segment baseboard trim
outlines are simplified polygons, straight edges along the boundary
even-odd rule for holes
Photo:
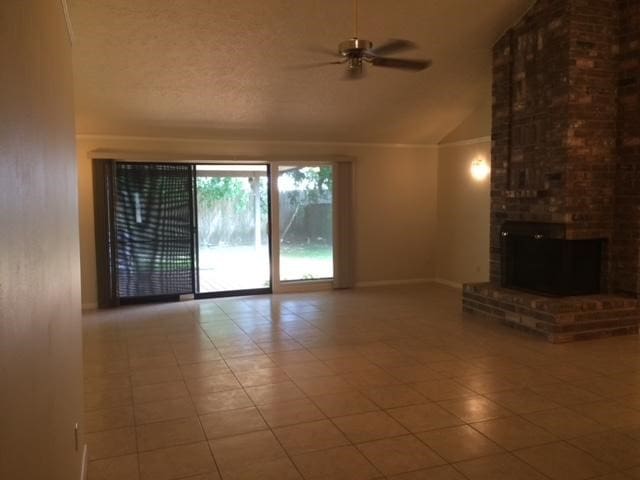
[[[355,286],[358,288],[372,287],[383,286],[402,285],[417,284],[428,283],[434,281],[434,279],[426,278],[417,278],[415,279],[386,280],[380,281],[371,281],[357,282]]]
[[[431,283],[436,283],[458,289],[462,289],[462,284],[457,282],[439,278],[416,278],[412,279],[387,280],[377,281],[369,281],[357,282],[354,287],[359,288],[400,285],[405,285]],[[332,282],[300,282],[282,285],[278,290],[274,289],[274,293],[289,293],[332,290]],[[82,311],[96,310],[98,307],[97,303],[82,303]]]
[[[83,448],[81,471],[80,480],[86,480],[87,478],[87,455],[88,451],[87,444],[85,444]]]
[[[462,283],[440,278],[419,278],[415,279],[390,280],[380,281],[368,281],[356,283],[356,287],[360,288],[381,286],[404,285],[430,283],[434,283],[442,285],[461,290],[463,286]]]
[[[440,278],[436,278],[432,280],[434,281],[432,282],[436,283],[453,288],[460,290],[463,288],[463,284],[461,283],[445,279]]]
[[[303,281],[281,282],[277,285],[274,285],[273,292],[275,294],[300,293],[319,291],[328,291],[333,289],[333,281],[329,280],[330,281],[315,280],[317,281]]]

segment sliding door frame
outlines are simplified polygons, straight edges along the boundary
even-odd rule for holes
[[[198,269],[199,267],[199,239],[198,235],[199,231],[198,220],[197,193],[197,174],[196,170],[197,164],[191,164],[191,184],[192,198],[192,242],[194,254],[193,257],[194,258],[192,270],[193,280],[193,293],[194,297],[198,293],[200,285]]]
[[[300,166],[304,167],[325,166],[332,166],[332,175],[335,175],[336,163],[333,159],[303,160],[297,160],[293,158],[281,160],[273,160],[269,162],[272,168],[271,197],[276,199],[272,204],[271,208],[273,212],[274,221],[271,225],[271,240],[274,244],[272,256],[272,285],[274,293],[288,293],[303,292],[323,290],[331,290],[333,287],[333,278],[292,280],[282,281],[280,278],[280,246],[281,242],[280,233],[280,197],[278,187],[279,167],[284,166]],[[337,207],[332,193],[332,253],[335,247],[337,235],[336,211]]]
[[[196,250],[196,261],[193,272],[198,282],[194,286],[194,299],[201,299],[253,295],[266,294],[273,293],[274,278],[273,273],[273,269],[274,259],[272,251],[273,246],[272,243],[272,188],[271,190],[272,178],[271,176],[272,166],[270,162],[245,162],[237,161],[233,162],[229,161],[225,162],[196,162],[192,164],[193,170],[193,200],[195,216],[195,227],[193,236],[193,240]],[[267,188],[267,221],[269,226],[268,245],[270,283],[269,287],[262,288],[231,290],[212,292],[199,292],[199,235],[197,215],[197,174],[196,167],[199,165],[216,165],[223,166],[227,165],[240,166],[262,166],[266,167]]]
[[[137,152],[113,152],[104,150],[91,152],[92,161],[107,160],[120,163],[160,163],[189,164],[193,170],[193,185],[192,189],[193,203],[193,260],[194,290],[191,295],[196,299],[227,297],[247,295],[300,292],[330,290],[334,287],[336,250],[338,243],[338,210],[340,206],[334,190],[332,194],[332,222],[333,234],[334,278],[322,279],[280,281],[280,248],[278,176],[279,166],[319,166],[328,165],[333,167],[334,181],[336,176],[338,162],[346,162],[354,164],[354,156],[334,155],[307,156],[285,155],[273,157],[204,156],[162,154],[162,155]],[[270,288],[218,292],[198,293],[199,278],[196,270],[199,259],[198,238],[196,178],[195,170],[197,165],[267,165],[268,195],[269,249],[271,284]],[[191,296],[188,294],[179,296],[182,298]]]
[[[119,165],[153,166],[158,165],[188,167],[190,177],[193,178],[195,166],[184,162],[168,162],[137,161],[108,159],[93,159],[94,176],[94,189],[99,177],[105,186],[94,196],[94,200],[103,204],[98,207],[106,216],[104,221],[107,225],[96,230],[96,252],[107,249],[108,253],[100,256],[108,263],[109,277],[111,293],[103,292],[99,301],[101,306],[133,305],[137,304],[179,300],[183,295],[190,295],[191,292],[182,292],[129,296],[123,297],[119,295],[119,272],[118,259],[119,243],[116,216],[118,189],[117,174]],[[195,249],[192,241],[190,246],[191,280],[191,288],[195,291]],[[193,210],[195,204],[193,189],[189,189],[190,221],[189,229],[193,238],[194,225]],[[98,242],[104,242],[105,248],[98,248]],[[96,221],[96,226],[103,222]],[[103,268],[102,275],[106,275]]]

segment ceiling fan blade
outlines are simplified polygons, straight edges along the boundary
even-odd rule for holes
[[[332,61],[330,62],[318,62],[306,64],[292,65],[285,67],[289,70],[303,70],[332,65],[340,65],[344,64],[344,61]]]
[[[335,57],[341,57],[341,56],[337,50],[315,45],[311,45],[313,46],[309,46],[306,50],[310,53],[316,54],[327,55]]]
[[[423,70],[431,66],[432,62],[431,60],[416,60],[381,57],[376,57],[371,60],[372,65],[383,67],[418,71]]]
[[[390,54],[413,49],[417,48],[416,44],[410,41],[401,39],[391,39],[383,44],[379,46],[373,48],[368,51],[375,56],[382,56]]]

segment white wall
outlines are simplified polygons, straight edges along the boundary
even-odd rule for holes
[[[0,2],[0,327],[0,478],[8,480],[75,480],[80,478],[82,436],[78,452],[74,445],[74,424],[82,421],[82,349],[81,342],[77,188],[74,134],[71,50],[60,0],[5,0]]]
[[[96,280],[92,182],[91,169],[91,152],[95,150],[119,151],[132,153],[159,152],[158,158],[166,159],[170,155],[189,156],[193,160],[207,156],[225,157],[231,160],[237,157],[302,157],[329,155],[346,155],[355,157],[356,283],[414,280],[435,277],[437,174],[437,148],[344,144],[257,142],[235,142],[200,140],[94,136],[79,136],[77,143],[80,201],[80,226],[83,305],[90,307],[96,304]]]

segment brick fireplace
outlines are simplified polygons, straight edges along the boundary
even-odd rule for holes
[[[640,0],[538,0],[524,17],[495,44],[493,52],[493,99],[490,262],[490,283],[464,285],[463,309],[541,333],[554,342],[638,332],[640,277]]]

